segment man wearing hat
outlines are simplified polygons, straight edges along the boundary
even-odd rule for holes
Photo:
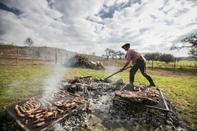
[[[124,64],[123,68],[120,69],[120,73],[121,72],[128,66],[131,61],[132,61],[132,65],[133,65],[130,70],[130,78],[129,76],[130,80],[129,78],[131,84],[135,83],[134,82],[134,77],[138,69],[140,69],[141,72],[144,77],[148,80],[150,84],[149,86],[156,86],[152,79],[146,72],[146,59],[141,55],[142,54],[132,49],[130,49],[130,44],[128,43],[124,44],[122,47],[126,52],[126,58],[125,56],[126,61],[125,66]]]

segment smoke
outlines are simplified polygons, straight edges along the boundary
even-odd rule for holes
[[[43,89],[44,87],[43,92],[44,95],[45,93],[48,94],[54,93],[57,89],[58,90],[62,79],[63,79],[66,73],[67,72],[63,66],[59,65],[60,66],[55,66],[53,67],[53,71],[50,75],[50,76],[45,79],[43,83]]]
[[[53,131],[65,131],[63,128],[62,124],[58,122],[59,123],[54,124],[52,128]]]
[[[108,75],[109,76],[119,71],[121,67],[119,67],[117,66],[117,62],[114,60],[110,61],[112,60],[108,60],[106,64],[111,66],[109,67],[107,67],[105,71]],[[112,77],[116,79],[120,79],[117,74],[116,74],[111,77],[112,79]]]
[[[65,67],[65,63],[68,63],[67,59],[68,60],[72,55],[73,57],[73,53],[71,52],[69,52],[65,50],[59,50],[52,48],[44,48],[42,49],[46,52],[45,53],[44,55],[48,54],[46,53],[50,54],[50,58],[48,57],[47,59],[55,59],[51,62],[50,63],[50,67],[53,67],[52,72],[44,81],[43,84],[44,88],[42,89],[44,90],[43,93],[44,95],[44,93],[49,94],[53,93],[57,90],[60,89],[61,84],[60,86],[61,81],[65,76],[67,72],[66,68]],[[54,65],[55,63],[55,67]]]

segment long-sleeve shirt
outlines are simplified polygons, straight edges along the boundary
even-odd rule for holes
[[[126,61],[130,63],[131,60],[132,62],[133,65],[136,61],[141,55],[142,54],[138,52],[133,49],[128,48],[130,49],[127,50],[126,57]]]

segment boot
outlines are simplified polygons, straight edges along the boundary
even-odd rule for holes
[[[154,86],[152,87],[155,87],[156,86],[152,79],[148,74],[147,76],[145,76],[148,81],[149,81],[150,85],[148,87]]]
[[[155,87],[156,86],[154,82],[150,83],[151,84],[147,87],[152,87],[150,86]]]

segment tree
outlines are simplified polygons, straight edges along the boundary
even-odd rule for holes
[[[194,57],[197,62],[197,48],[193,48],[191,49],[190,50],[188,54],[190,55],[188,56]]]
[[[147,53],[143,56],[147,59],[146,60],[150,61],[148,60],[155,60],[155,61],[159,60],[159,58],[161,55],[161,53],[156,53],[158,52],[154,53]]]
[[[177,50],[184,48],[190,48],[190,51],[188,53],[190,56],[196,58],[197,61],[197,33],[192,33],[192,34],[187,37],[186,37],[180,41],[183,43],[182,46],[179,47],[174,44],[172,46],[170,50],[172,50],[179,49]]]
[[[108,48],[105,49],[106,54],[104,55],[107,57],[107,61],[109,59],[109,55],[110,57],[111,55],[112,50]]]
[[[117,52],[113,50],[111,50],[111,57],[113,58],[117,58]]]
[[[117,53],[116,53],[119,58],[120,61],[122,57],[125,56],[125,53],[121,51],[117,51]]]
[[[169,62],[173,62],[175,59],[173,55],[169,54],[163,54],[161,55],[159,60],[164,62],[168,64]]]
[[[28,47],[32,47],[34,43],[32,39],[31,38],[27,38],[24,43],[24,44],[30,46]]]
[[[106,54],[103,56],[106,56],[108,61],[109,57],[114,58],[120,57],[118,58],[120,59],[126,54],[120,51],[115,51],[111,49],[107,48],[108,49],[105,49]]]
[[[148,61],[153,59],[153,57],[151,53],[147,53],[143,56],[147,59],[145,60],[149,60]]]

